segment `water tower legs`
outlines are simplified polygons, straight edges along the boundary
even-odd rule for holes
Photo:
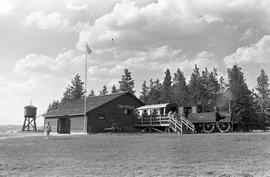
[[[25,117],[22,129],[22,131],[37,131],[36,124],[36,118],[30,117]]]

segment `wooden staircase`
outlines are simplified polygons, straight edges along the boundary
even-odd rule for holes
[[[170,117],[170,121],[169,126],[171,130],[175,133],[180,134],[188,134],[193,133],[191,134],[195,133],[195,128],[194,124],[193,124],[187,119],[182,115],[178,115]]]

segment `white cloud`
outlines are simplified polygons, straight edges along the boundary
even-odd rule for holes
[[[223,19],[221,17],[214,15],[212,15],[206,14],[201,17],[209,24],[216,22],[223,22]]]
[[[83,69],[84,59],[84,57],[82,53],[77,52],[73,50],[69,50],[59,54],[55,57],[51,57],[43,55],[33,54],[29,54],[27,55],[23,58],[17,61],[15,67],[15,73],[25,75],[23,74],[27,74],[31,75],[33,74],[44,75],[54,75],[59,77],[64,76],[69,76],[76,73],[81,73]]]
[[[70,23],[68,19],[63,18],[61,14],[58,12],[54,12],[46,14],[44,12],[40,11],[36,11],[31,13],[27,16],[26,16],[23,22],[24,25],[27,26],[35,26],[43,30],[53,29],[64,30],[70,30]]]
[[[164,65],[166,65],[171,62],[176,62],[182,59],[183,58],[182,51],[181,49],[172,50],[170,47],[165,45],[166,46],[162,46],[155,48],[148,49],[147,51],[141,51],[131,52],[129,56],[125,59],[120,62],[119,62],[110,70],[111,74],[116,74],[121,72],[126,68],[143,69],[151,71],[152,70],[160,69],[164,69]]]
[[[10,13],[14,9],[14,5],[10,3],[3,0],[1,0],[0,3],[0,15],[5,15]]]
[[[196,64],[201,71],[205,69],[206,67],[209,69],[218,68],[218,63],[213,53],[211,53],[207,51],[203,51],[198,53],[192,58],[183,57],[181,61],[178,61],[170,62],[162,67],[165,68],[163,69],[168,68],[172,71],[176,71],[177,68],[179,68],[184,72],[186,79],[190,79],[189,78]]]
[[[269,64],[270,62],[269,57],[270,59],[270,35],[265,35],[267,36],[262,37],[257,43],[252,45],[243,47],[239,47],[234,53],[224,58],[224,61],[227,65],[240,64],[254,63],[259,64]]]
[[[245,40],[249,38],[254,34],[255,30],[251,28],[248,28],[245,32],[240,39],[241,41]]]
[[[41,76],[32,75],[27,77],[21,81],[13,80],[10,78],[4,77],[0,77],[0,111],[1,115],[0,124],[16,124],[18,125],[23,123],[23,110],[24,106],[28,105],[31,98],[33,104],[38,107],[37,111],[37,115],[45,112],[49,103],[55,99],[59,99],[65,88],[67,84],[63,79],[59,79],[55,77]],[[43,120],[40,116],[37,120],[38,127],[43,125]]]
[[[15,93],[20,94],[21,94],[33,91],[36,87],[37,85],[36,83],[40,81],[41,81],[41,79],[40,77],[32,76],[26,81],[22,82],[18,82],[10,80],[4,77],[0,77],[0,93],[11,96],[12,95]]]
[[[79,4],[75,2],[71,1],[67,1],[66,4],[66,6],[68,9],[75,10],[77,11],[86,9],[88,6],[87,4],[83,3],[81,4],[80,2]]]
[[[96,19],[94,24],[87,27],[80,34],[80,39],[77,44],[78,48],[81,49],[86,39],[96,48],[111,48],[110,41],[113,37],[118,43],[118,47],[133,49],[156,45],[166,44],[169,45],[185,39],[194,40],[199,37],[209,39],[214,36],[219,35],[220,38],[224,38],[224,33],[241,30],[238,26],[245,24],[255,28],[259,25],[268,27],[270,15],[268,8],[270,5],[270,1],[229,1],[217,0],[202,1],[198,0],[192,1],[185,0],[181,1],[175,0],[159,0],[155,3],[140,7],[134,2],[124,1],[115,5],[112,11]],[[205,41],[201,40],[196,45],[205,45]]]
[[[97,80],[103,80],[107,82],[114,80],[119,80],[124,69],[127,68],[133,72],[133,74],[138,76],[141,78],[137,78],[137,82],[140,83],[145,79],[147,80],[148,77],[160,77],[164,70],[168,68],[172,71],[176,71],[177,68],[179,68],[189,75],[190,75],[196,63],[200,69],[218,67],[214,54],[206,51],[198,52],[193,58],[189,58],[183,53],[181,49],[177,49],[173,50],[167,45],[149,49],[146,51],[139,51],[125,52],[129,54],[122,54],[118,60],[112,58],[115,62],[108,65],[105,64],[106,60],[93,66],[89,67],[88,74],[90,79]]]

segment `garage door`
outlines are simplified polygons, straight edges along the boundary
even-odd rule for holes
[[[71,132],[83,132],[84,130],[84,117],[79,117],[77,118],[70,118],[71,122]]]

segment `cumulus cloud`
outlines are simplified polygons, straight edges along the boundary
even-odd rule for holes
[[[207,51],[202,51],[195,54],[195,56],[191,58],[187,58],[185,55],[181,60],[172,61],[164,65],[163,66],[163,70],[165,70],[165,68],[169,68],[172,71],[176,71],[178,67],[179,68],[185,73],[185,76],[188,80],[196,64],[198,66],[200,70],[205,70],[203,69],[207,67],[209,69],[218,68],[218,63],[216,59],[214,54]]]
[[[29,54],[27,55],[23,58],[17,61],[15,67],[15,73],[20,74],[31,74],[29,75],[36,74],[43,75],[68,76],[72,74],[77,73],[82,71],[84,58],[83,54],[80,53],[73,50],[69,50],[59,54],[55,57],[51,57],[43,55],[33,54]]]
[[[110,47],[109,41],[113,38],[118,42],[118,46],[123,48],[136,49],[142,47],[164,44],[174,43],[189,38],[189,40],[195,40],[194,38],[200,37],[201,45],[204,45],[203,36],[209,40],[209,35],[218,35],[223,36],[231,30],[242,30],[237,27],[242,24],[249,25],[256,27],[258,24],[264,24],[267,20],[266,16],[270,18],[270,14],[267,7],[270,7],[270,3],[266,1],[225,1],[221,0],[209,1],[201,1],[197,0],[193,1],[183,0],[184,1],[172,0],[159,0],[156,2],[140,7],[134,2],[124,1],[115,5],[112,11],[96,19],[94,24],[86,27],[80,34],[80,38],[77,44],[78,48],[81,49],[86,39],[90,42],[97,48]]]
[[[166,45],[155,48],[151,48],[146,51],[134,51],[125,53],[125,51],[118,59],[114,58],[109,58],[115,61],[107,65],[103,63],[96,63],[96,65],[89,67],[88,74],[90,79],[97,80],[112,81],[119,80],[124,69],[127,68],[135,75],[140,77],[136,79],[140,84],[143,79],[147,79],[150,77],[154,77],[161,78],[163,71],[168,67],[172,72],[179,68],[189,75],[196,64],[202,69],[206,67],[211,68],[218,67],[214,54],[207,51],[203,51],[198,53],[193,57],[189,58],[183,53],[181,49],[173,49]],[[143,77],[141,76],[144,72]]]
[[[4,77],[0,77],[0,93],[2,93],[1,96],[3,93],[10,96],[11,95],[15,93],[20,94],[32,91],[33,90],[36,88],[38,82],[41,81],[41,78],[37,76],[32,76],[27,80],[23,82],[17,82]]]
[[[240,39],[242,41],[247,39],[251,37],[255,32],[255,30],[251,28],[248,28],[245,32]]]
[[[79,4],[75,2],[71,1],[67,1],[66,4],[66,6],[68,9],[75,10],[77,11],[86,9],[88,6],[87,4],[81,3],[83,4],[79,3]]]
[[[14,9],[14,5],[10,3],[3,0],[1,0],[0,3],[0,15],[5,15],[10,13]]]
[[[99,65],[91,67],[89,70],[89,72],[91,76],[95,75],[95,76],[99,75],[99,76],[103,75],[102,79],[103,78],[113,78],[119,76],[119,72],[120,73],[126,68],[132,68],[135,70],[141,69],[154,70],[163,68],[162,66],[166,65],[169,62],[178,60],[182,58],[181,49],[172,50],[170,47],[165,45],[166,46],[162,46],[155,48],[148,49],[147,51],[135,51],[131,52],[127,51],[122,51],[122,54],[118,55],[113,55],[117,57],[113,58],[113,57],[109,58],[106,68],[104,63],[100,66],[100,62]],[[112,50],[111,53],[117,53],[117,51]],[[102,62],[104,62],[105,61],[103,59]],[[100,55],[102,55],[101,52]]]
[[[243,47],[239,47],[234,53],[224,58],[224,62],[228,65],[239,64],[256,63],[257,64],[269,64],[270,62],[269,57],[270,59],[270,35],[265,35],[267,36],[262,37],[258,42],[252,45]]]
[[[26,16],[23,22],[24,25],[27,26],[35,26],[43,30],[53,29],[66,30],[70,30],[70,23],[68,19],[63,18],[61,14],[58,12],[54,12],[46,14],[44,12],[40,11],[35,11]]]
[[[0,120],[0,124],[17,124],[17,125],[22,123],[23,110],[24,106],[28,105],[31,98],[33,104],[38,107],[37,111],[37,115],[41,114],[45,112],[49,103],[53,100],[59,99],[60,96],[63,92],[67,84],[63,80],[56,77],[31,75],[27,77],[21,81],[13,80],[12,78],[4,77],[0,77],[0,110],[2,116]],[[38,126],[43,126],[43,119],[40,117],[37,121]]]

